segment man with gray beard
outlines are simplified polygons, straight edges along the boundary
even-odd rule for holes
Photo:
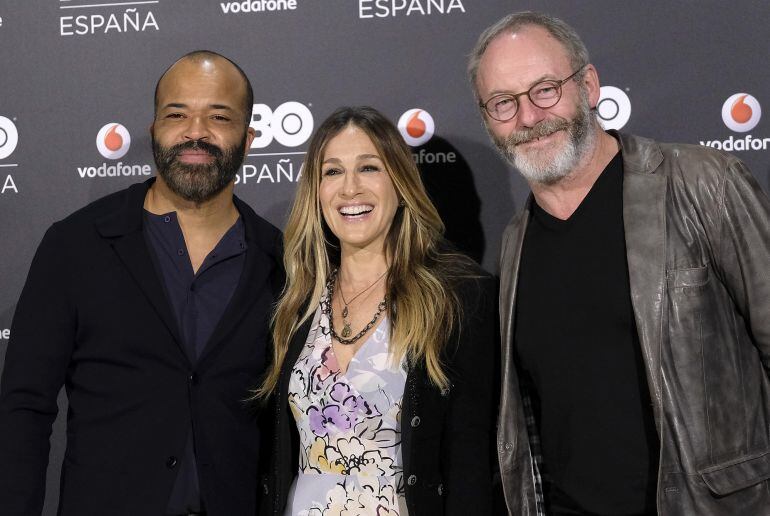
[[[39,246],[16,310],[0,389],[0,512],[4,516],[40,516],[43,506],[51,427],[57,412],[57,395],[63,385],[68,395],[67,443],[62,472],[58,514],[62,516],[161,515],[255,516],[257,509],[257,481],[260,435],[255,407],[246,403],[267,362],[270,309],[283,284],[280,232],[233,195],[234,178],[256,132],[249,127],[254,96],[248,78],[236,64],[215,52],[195,51],[182,57],[164,72],[155,89],[155,115],[150,129],[158,176],[98,200],[50,227]]]
[[[548,15],[526,12],[509,15],[485,30],[470,57],[469,74],[486,128],[504,158],[524,176],[533,191],[523,210],[512,219],[503,238],[501,260],[502,385],[497,444],[505,502],[510,515],[705,515],[770,514],[770,273],[770,202],[744,165],[733,156],[699,146],[659,143],[645,138],[601,129],[594,112],[600,94],[599,77],[578,34],[563,21]]]

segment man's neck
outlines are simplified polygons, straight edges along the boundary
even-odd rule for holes
[[[183,199],[170,190],[162,178],[158,176],[145,197],[144,209],[155,214],[161,214],[175,211],[184,237],[193,270],[196,274],[205,258],[214,248],[221,238],[239,217],[239,213],[233,202],[233,187],[232,183],[210,200],[200,203],[196,203]]]
[[[599,128],[595,128],[598,132],[593,150],[589,152],[569,175],[554,184],[531,183],[530,187],[537,203],[541,208],[551,215],[562,220],[568,219],[575,211],[586,196],[597,179],[619,150],[619,145],[617,140]]]
[[[228,186],[214,197],[202,203],[198,203],[184,199],[172,191],[161,177],[157,177],[154,183],[147,193],[144,204],[144,208],[151,213],[160,214],[176,212],[178,221],[184,232],[220,232],[222,228],[228,229],[238,219],[238,212],[233,201],[233,184]]]

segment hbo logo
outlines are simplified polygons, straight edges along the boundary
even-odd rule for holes
[[[251,145],[252,150],[264,148],[271,144],[274,139],[283,146],[290,147],[296,147],[306,142],[312,133],[314,122],[311,111],[303,104],[294,101],[290,101],[280,105],[273,111],[266,104],[253,104],[252,117],[250,125],[257,133]]]

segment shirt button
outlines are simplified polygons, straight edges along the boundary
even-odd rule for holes
[[[171,456],[167,459],[166,464],[166,468],[172,469],[177,465],[178,461],[176,457],[172,456]]]
[[[169,223],[171,219],[171,217],[167,215],[167,216],[164,217],[164,221],[165,223]]]
[[[243,242],[239,242],[240,249],[244,249],[245,248],[245,244]]]
[[[437,489],[438,491],[439,496],[442,496],[443,494],[443,484],[439,484]]]
[[[414,486],[417,482],[417,478],[416,475],[410,475],[407,480],[407,484],[410,486]]]
[[[414,416],[411,420],[410,425],[411,423],[411,427],[415,428],[419,426],[421,422],[421,420],[419,416]]]
[[[178,253],[179,257],[180,256],[184,255],[184,250],[182,249],[178,249],[177,253]]]
[[[196,385],[198,384],[198,375],[194,372],[189,374],[188,379],[191,384]]]
[[[269,488],[267,483],[264,483],[263,486],[263,491],[265,495],[268,495],[269,493]]]

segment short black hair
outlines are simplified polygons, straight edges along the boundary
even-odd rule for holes
[[[251,121],[254,94],[252,86],[248,77],[239,65],[230,59],[216,52],[208,50],[195,50],[182,56],[165,70],[156,83],[154,94],[154,116],[157,115],[158,101],[158,92],[160,83],[171,68],[180,61],[187,59],[197,62],[201,61],[207,58],[218,58],[223,59],[233,65],[240,75],[244,83],[246,92],[244,102],[242,106],[245,123],[248,127]]]

